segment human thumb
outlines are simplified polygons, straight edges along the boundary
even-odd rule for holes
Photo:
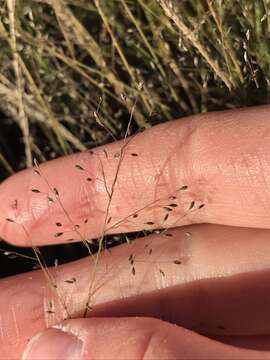
[[[211,360],[219,358],[226,359],[253,359],[270,359],[270,353],[266,351],[258,351],[245,349],[231,346],[221,343],[175,325],[155,319],[147,318],[134,318],[104,318],[78,319],[68,320],[45,331],[35,336],[29,343],[26,348],[22,358],[24,360],[82,360],[97,359],[132,360],[169,359],[171,360],[182,359],[188,360],[205,359]]]

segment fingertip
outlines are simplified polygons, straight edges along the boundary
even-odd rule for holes
[[[22,356],[22,360],[38,360],[42,359],[51,360],[59,359],[70,360],[80,360],[82,355],[82,348],[83,342],[79,338],[79,337],[67,332],[56,328],[52,328],[38,334],[31,339],[26,348]]]
[[[135,318],[94,318],[90,319],[76,319],[68,320],[38,334],[32,338],[26,347],[22,356],[22,360],[39,360],[45,358],[48,360],[61,358],[66,360],[111,359],[142,359],[146,350],[151,341],[152,335],[158,327],[159,321],[153,319]],[[109,339],[110,345],[108,346],[107,340]]]
[[[0,237],[10,243],[19,246],[27,245],[27,229],[32,222],[32,215],[28,208],[27,200],[29,191],[29,183],[31,174],[31,170],[24,170],[10,177],[0,184],[0,193],[1,197],[0,206]]]

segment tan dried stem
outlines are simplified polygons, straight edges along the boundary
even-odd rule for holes
[[[175,24],[183,36],[196,48],[211,67],[219,78],[220,78],[229,89],[231,89],[233,85],[227,73],[222,70],[216,60],[213,59],[206,49],[201,43],[192,30],[184,23],[179,14],[174,3],[170,0],[156,0],[160,5],[164,11],[164,12]]]
[[[32,167],[32,160],[31,145],[29,129],[29,123],[28,118],[25,111],[23,94],[24,90],[23,82],[24,82],[22,74],[18,55],[17,44],[17,32],[16,28],[15,5],[16,4],[15,0],[6,0],[8,10],[9,20],[10,40],[11,38],[10,44],[12,49],[13,55],[13,64],[14,72],[16,77],[16,81],[18,97],[18,116],[20,125],[23,135],[25,149],[26,163],[27,167]]]

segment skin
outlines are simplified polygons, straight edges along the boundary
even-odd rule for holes
[[[108,234],[141,230],[166,228],[165,232],[145,237],[102,253],[95,267],[95,260],[88,258],[50,269],[58,290],[53,289],[41,270],[0,280],[0,358],[20,359],[30,338],[43,330],[49,344],[62,331],[80,339],[84,344],[82,358],[149,359],[160,358],[169,359],[265,359],[270,359],[270,286],[270,244],[269,240],[270,180],[270,142],[269,107],[262,107],[200,115],[159,125],[138,135],[126,142],[118,142],[95,149],[93,153],[86,152],[51,161],[37,168],[39,175],[32,170],[23,171],[0,184],[0,237],[11,243],[21,246],[36,246],[66,242],[71,239],[78,242],[82,237],[93,238],[101,236],[104,231]],[[107,212],[108,200],[107,190],[112,188],[118,170],[117,183]],[[88,312],[89,318],[82,318],[88,298],[92,311]],[[177,204],[173,211],[163,210],[171,203]],[[135,275],[128,259],[133,254]],[[110,339],[110,346],[104,346],[104,338]],[[119,170],[118,165],[121,158],[121,149],[125,148]],[[73,278],[77,279],[74,283],[66,282]],[[74,224],[81,226],[74,230]]]

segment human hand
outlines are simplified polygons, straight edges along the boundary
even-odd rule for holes
[[[269,215],[270,203],[270,164],[269,106],[242,110],[201,115],[159,125],[136,136],[129,142],[114,143],[98,149],[49,162],[40,166],[37,171],[27,170],[9,179],[0,186],[0,236],[10,242],[20,246],[37,246],[76,240],[99,237],[103,234],[136,231],[143,229],[165,229],[167,230],[103,252],[99,257],[88,258],[51,269],[47,279],[41,270],[0,280],[0,359],[20,359],[28,343],[23,359],[270,359],[269,337],[270,331],[270,269]],[[28,341],[39,332],[38,338]],[[87,305],[87,318],[83,318]]]

